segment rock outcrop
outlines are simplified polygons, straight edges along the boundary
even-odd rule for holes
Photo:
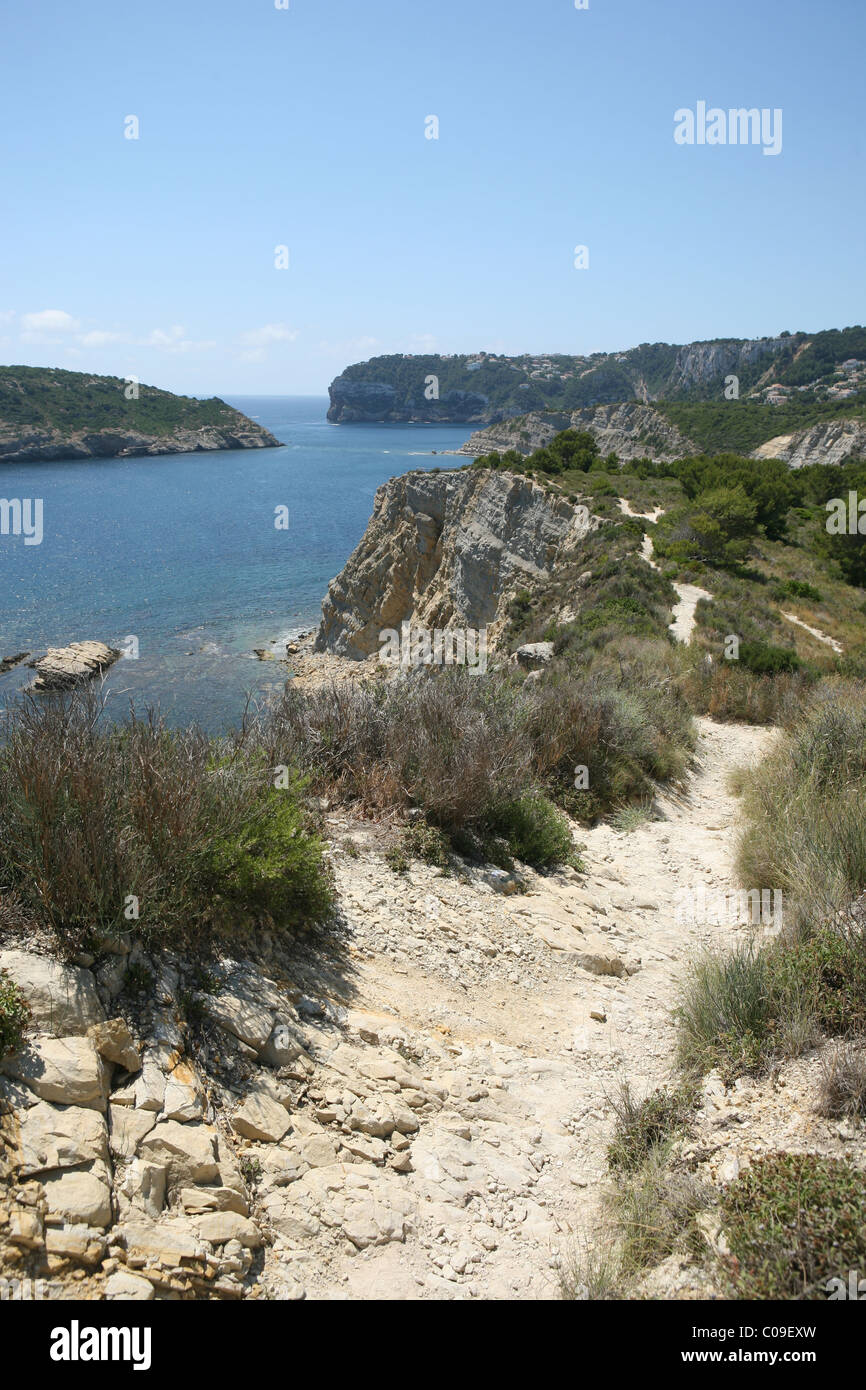
[[[624,460],[646,457],[658,460],[671,460],[700,452],[695,444],[651,406],[633,403],[582,409],[567,413],[534,413],[502,421],[472,435],[458,453],[474,456],[513,449],[525,456],[550,443],[557,433],[569,428],[589,432],[595,437],[602,454],[615,453]]]
[[[753,453],[754,458],[778,458],[789,464],[790,468],[800,468],[814,463],[839,464],[849,457],[866,457],[866,421],[855,419],[842,419],[818,424],[792,434],[777,436],[760,445]]]
[[[61,648],[49,648],[45,654],[28,663],[38,673],[30,688],[35,691],[45,691],[69,689],[84,683],[106,670],[121,656],[121,652],[102,643],[93,641],[83,641]]]
[[[53,429],[11,427],[0,421],[0,464],[71,459],[145,457],[171,454],[278,447],[280,442],[268,431],[237,412],[238,427],[228,429],[214,426],[204,426],[198,429],[178,429],[164,435],[150,435],[137,431],[98,430],[69,432]]]
[[[415,472],[391,479],[377,491],[373,514],[364,536],[341,573],[330,583],[315,649],[362,660],[380,649],[383,629],[399,630],[403,622],[428,629],[487,629],[492,646],[508,600],[521,582],[549,571],[558,555],[576,546],[598,523],[585,509],[551,496],[531,479],[507,472],[468,470],[441,472]]]

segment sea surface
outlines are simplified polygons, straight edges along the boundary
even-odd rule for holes
[[[284,668],[254,658],[253,649],[282,644],[319,623],[323,595],[364,532],[379,484],[412,468],[449,467],[458,461],[433,455],[459,448],[471,431],[471,426],[335,425],[326,422],[327,397],[225,397],[284,441],[280,448],[118,460],[62,461],[3,466],[0,475],[2,497],[44,499],[44,539],[40,545],[25,545],[23,537],[0,535],[0,658],[88,639],[132,647],[126,638],[138,638],[138,659],[121,659],[106,675],[111,707],[120,718],[132,697],[138,708],[155,704],[174,726],[196,721],[216,733],[238,722],[247,693],[260,694],[282,683]],[[0,704],[34,678],[31,670],[17,668],[0,677]],[[288,507],[288,530],[274,527],[276,507]]]

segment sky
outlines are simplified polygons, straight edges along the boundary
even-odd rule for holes
[[[154,0],[138,6],[109,0],[5,0],[0,61],[0,361],[110,373],[189,394],[320,394],[345,365],[385,352],[586,352],[624,349],[642,342],[759,336],[866,322],[866,138],[861,106],[866,4],[859,0],[594,0],[578,10],[573,0],[291,0]],[[781,150],[765,155],[763,144],[677,143],[675,114],[699,104],[781,112]]]

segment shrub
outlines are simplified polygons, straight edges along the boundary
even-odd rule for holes
[[[320,846],[302,803],[303,783],[290,773],[278,790],[261,741],[261,731],[251,724],[229,739],[213,740],[195,728],[173,733],[152,712],[121,725],[107,725],[99,700],[90,692],[38,703],[30,696],[7,712],[0,764],[4,795],[0,816],[0,880],[14,891],[16,907],[31,923],[52,929],[58,941],[70,951],[122,931],[187,942],[208,934],[231,934],[263,920],[284,929],[324,914],[331,898]],[[128,921],[125,908],[137,898],[139,917]]]
[[[748,1299],[826,1299],[828,1279],[839,1277],[847,1280],[848,1270],[866,1267],[866,1189],[862,1172],[849,1162],[807,1154],[779,1153],[760,1158],[724,1192],[721,1205],[722,1224],[731,1256],[724,1262],[734,1295]]]
[[[628,1083],[624,1082],[611,1102],[615,1111],[617,1123],[614,1138],[607,1149],[607,1163],[610,1170],[632,1172],[645,1163],[651,1152],[686,1127],[693,1105],[693,1094],[689,1089],[674,1091],[659,1088],[641,1101],[635,1100]]]
[[[787,673],[800,670],[802,663],[793,649],[780,647],[767,643],[743,641],[739,649],[739,660],[746,669],[754,673],[775,675],[783,672]]]
[[[678,1030],[678,1060],[686,1074],[702,1074],[717,1066],[730,1077],[743,1070],[753,1070],[760,1065],[771,1031],[774,1016],[770,992],[766,950],[757,949],[751,944],[742,944],[729,953],[705,952],[692,963],[676,1015]]]
[[[407,853],[429,864],[444,868],[449,865],[449,840],[438,827],[429,825],[426,821],[417,820],[406,827],[403,833],[403,846]]]
[[[0,970],[0,1062],[6,1056],[20,1051],[31,1017],[30,1007],[22,991],[5,970]]]
[[[690,1173],[670,1164],[669,1146],[657,1145],[651,1148],[645,1163],[622,1175],[608,1200],[619,1242],[623,1268],[633,1274],[664,1259],[677,1250],[694,1254],[702,1248],[703,1241],[695,1220],[707,1203],[707,1195],[702,1184]]]
[[[491,811],[487,818],[489,829],[506,841],[512,854],[525,863],[538,867],[571,862],[574,856],[574,847],[568,820],[546,797],[536,794],[525,794],[520,798],[505,804]]]
[[[866,1057],[861,1049],[846,1042],[836,1046],[830,1056],[822,1059],[822,1072],[817,1109],[820,1114],[832,1118],[866,1116]]]

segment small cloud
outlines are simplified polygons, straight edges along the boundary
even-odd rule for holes
[[[262,362],[266,360],[266,349],[276,343],[294,341],[298,336],[298,330],[290,328],[283,323],[265,324],[259,328],[243,332],[238,339],[244,350],[239,355],[239,360],[246,362]]]
[[[240,335],[240,342],[247,348],[265,347],[275,342],[294,341],[298,336],[298,330],[292,329],[284,324],[275,323],[263,325],[259,328],[246,331]]]
[[[173,325],[167,330],[153,329],[147,337],[141,342],[141,346],[153,348],[171,353],[187,353],[193,351],[211,349],[217,346],[216,342],[212,340],[196,341],[185,337],[185,328],[180,325]]]
[[[60,340],[57,336],[76,332],[79,322],[63,310],[49,309],[43,311],[27,313],[21,316],[21,336],[23,341],[36,343],[43,342],[56,342]]]
[[[98,347],[113,343],[129,341],[128,335],[118,332],[98,330],[91,330],[79,336],[78,341],[83,347]]]

